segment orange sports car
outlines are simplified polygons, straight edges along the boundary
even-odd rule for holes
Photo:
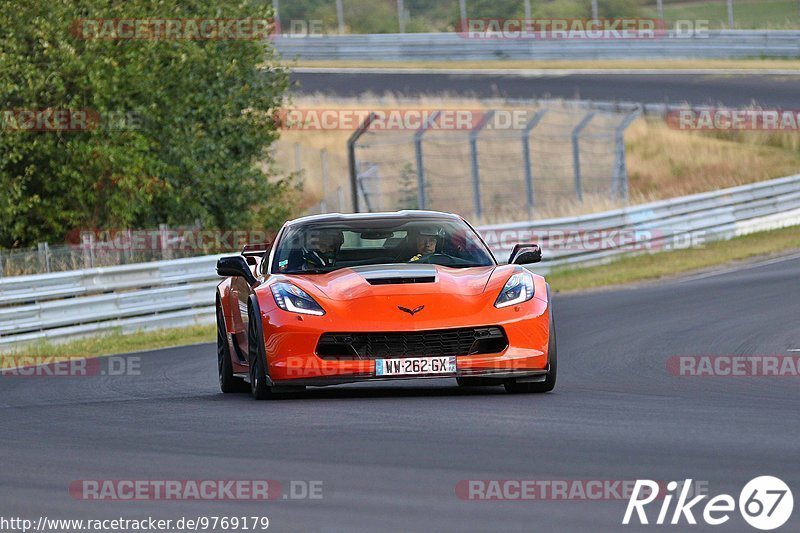
[[[272,245],[248,245],[241,255],[220,258],[216,272],[226,278],[219,284],[216,297],[219,382],[223,393],[250,391],[256,400],[266,399],[280,393],[349,382],[454,377],[460,386],[503,385],[509,393],[548,392],[555,387],[557,370],[556,341],[549,287],[544,279],[521,266],[542,260],[539,246],[516,244],[507,265],[500,265],[476,231],[461,216],[427,211],[404,211],[396,213],[309,216],[285,223]]]

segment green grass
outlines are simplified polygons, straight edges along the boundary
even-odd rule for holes
[[[734,16],[737,29],[793,29],[800,28],[800,6],[796,0],[734,0]],[[711,29],[728,27],[727,2],[723,0],[706,0],[708,1],[665,2],[664,9],[664,18],[671,23],[677,20],[709,20]],[[642,15],[657,18],[657,11],[654,7],[649,9],[642,7]]]
[[[757,233],[725,241],[709,243],[705,247],[624,257],[607,264],[590,267],[554,270],[547,277],[552,289],[559,292],[569,292],[673,277],[677,275],[727,264],[760,256],[768,256],[791,250],[800,250],[800,227],[790,227],[783,229]]]
[[[55,343],[42,341],[18,347],[6,354],[0,354],[0,367],[4,367],[9,362],[13,363],[15,357],[24,356],[69,359],[118,354],[208,342],[213,342],[215,338],[215,325],[210,325],[151,331],[143,331],[131,334],[124,334],[117,332],[105,335],[74,340],[63,343]]]

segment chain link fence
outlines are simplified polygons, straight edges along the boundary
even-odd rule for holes
[[[57,272],[186,258],[214,253],[220,248],[233,248],[223,241],[231,237],[220,238],[220,232],[209,231],[210,236],[197,236],[201,230],[197,227],[172,228],[162,223],[158,229],[150,230],[98,231],[86,231],[76,236],[75,243],[50,244],[44,241],[35,247],[16,249],[0,249],[0,277],[6,277]],[[196,245],[201,239],[206,241],[202,245]],[[203,245],[211,242],[211,246]]]
[[[571,205],[593,202],[603,207],[625,203],[628,193],[628,179],[625,161],[624,131],[639,114],[638,110],[622,112],[552,107],[525,110],[524,120],[514,119],[513,127],[497,127],[501,123],[508,124],[508,110],[487,111],[468,131],[455,131],[423,127],[416,131],[378,131],[368,128],[354,143],[358,211],[390,211],[402,209],[427,209],[461,213],[480,223],[538,218],[558,215]]]

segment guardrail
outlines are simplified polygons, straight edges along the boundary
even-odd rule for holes
[[[214,287],[219,281],[214,268],[219,255],[37,275],[13,277],[0,279],[0,348],[20,342],[42,339],[58,339],[119,330],[126,332],[135,330],[186,326],[213,322],[215,318],[214,305]]]
[[[41,339],[59,339],[118,330],[126,332],[142,329],[175,327],[214,322],[214,287],[219,281],[215,271],[216,255],[186,259],[40,275],[13,277],[0,280],[0,349],[19,343]],[[725,239],[758,231],[800,224],[800,175],[584,216],[488,226],[478,228],[500,260],[504,260],[515,242],[541,238],[545,260],[532,269],[545,274],[554,268],[603,263],[619,255],[680,247],[681,242],[693,243],[699,235],[708,241]],[[606,238],[607,233],[622,231],[634,236],[628,243]],[[561,247],[564,236],[578,236],[581,245]]]
[[[800,224],[800,175],[661,201],[600,213],[575,217],[487,226],[478,228],[498,258],[502,260],[506,257],[515,243],[526,240],[539,241],[547,260],[533,269],[544,274],[555,268],[579,265],[585,266],[605,262],[620,254],[685,248],[701,241],[723,240],[755,232]],[[613,234],[624,230],[621,240]],[[573,239],[577,244],[569,244],[568,239]],[[558,243],[550,243],[550,239],[557,239]]]
[[[645,59],[728,58],[759,57],[792,58],[800,56],[800,30],[711,30],[680,36],[673,31],[653,39],[584,39],[533,40],[527,39],[470,39],[457,33],[285,36],[274,38],[274,44],[284,58],[308,60],[373,60],[377,61],[464,60],[488,60]]]

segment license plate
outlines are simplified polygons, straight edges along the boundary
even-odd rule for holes
[[[451,357],[428,357],[393,359],[376,359],[375,366],[375,376],[435,375],[456,374],[456,356]]]

